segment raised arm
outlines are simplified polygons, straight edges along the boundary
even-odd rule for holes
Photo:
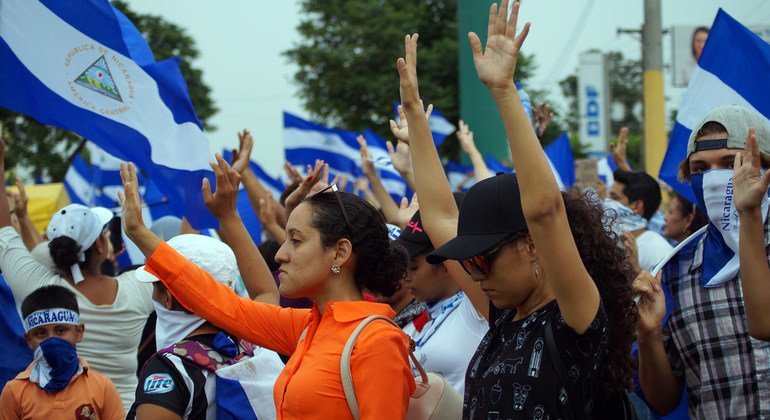
[[[257,216],[262,212],[261,204],[264,197],[271,193],[261,183],[254,172],[252,171],[250,157],[253,146],[253,138],[248,130],[244,130],[238,133],[239,143],[239,150],[233,150],[233,160],[232,167],[240,174],[243,185],[252,208]],[[284,211],[276,212],[276,222],[282,230],[285,224],[285,219],[281,216]]]
[[[279,213],[283,212],[283,209],[277,201],[273,198],[272,194],[268,192],[259,201],[259,211],[258,216],[263,228],[273,240],[281,244],[286,241],[286,235],[285,228],[279,225],[278,218]]]
[[[418,34],[405,36],[405,58],[399,58],[397,64],[400,80],[400,92],[402,105],[409,128],[409,135],[408,139],[413,162],[419,162],[414,168],[416,192],[420,200],[421,219],[434,247],[437,248],[457,236],[457,226],[459,212],[434,144],[427,117],[423,110],[423,106],[420,100],[416,68],[417,42]],[[478,313],[488,319],[489,300],[479,287],[456,261],[446,261],[445,266],[458,286],[468,297]]]
[[[488,168],[481,154],[476,147],[473,136],[473,132],[469,130],[469,126],[461,120],[459,122],[459,129],[457,132],[457,138],[462,148],[469,157],[472,163],[477,182],[490,177],[494,175]]]
[[[398,206],[383,185],[369,154],[366,140],[361,134],[357,138],[360,147],[361,163],[362,171],[371,185],[372,193],[379,204],[385,218],[388,223],[395,223],[398,211]]]
[[[239,271],[250,296],[253,300],[277,305],[279,301],[278,289],[267,265],[250,236],[239,215],[237,209],[238,190],[240,179],[238,172],[232,168],[217,154],[217,163],[211,165],[216,175],[216,192],[212,194],[208,179],[204,178],[202,190],[204,202],[208,209],[220,222],[222,230],[237,259]]]
[[[19,192],[12,194],[15,204],[15,213],[19,222],[19,232],[24,243],[28,250],[31,250],[44,241],[43,237],[34,225],[29,217],[27,209],[28,203],[28,199],[22,179],[17,179],[16,184]]]
[[[659,272],[657,279],[653,277],[647,272],[643,272],[638,275],[633,284],[634,291],[641,296],[637,306],[639,320],[637,324],[637,341],[639,353],[639,370],[638,375],[640,387],[649,405],[659,414],[666,414],[674,410],[680,399],[683,387],[683,379],[674,375],[663,338],[662,321],[665,315],[666,309],[665,297],[662,289]]]
[[[613,157],[613,159],[618,166],[618,169],[628,172],[633,172],[627,159],[627,144],[628,128],[622,127],[619,133],[617,143],[610,143],[610,147]]]
[[[517,90],[513,82],[515,68],[520,49],[529,31],[529,24],[516,36],[519,2],[514,3],[511,18],[507,20],[508,0],[503,0],[499,12],[495,3],[490,10],[486,47],[484,51],[476,33],[470,33],[469,37],[475,65],[480,79],[489,89],[501,114],[517,174],[523,210],[529,232],[535,245],[542,272],[554,293],[565,321],[577,334],[583,334],[595,317],[599,306],[600,298],[598,290],[583,264],[573,237],[566,233],[570,231],[563,199],[544,152],[521,105]]]
[[[742,284],[749,333],[752,337],[770,342],[770,310],[766,305],[770,299],[770,270],[767,259],[764,229],[764,217],[767,213],[762,210],[767,206],[767,192],[770,185],[770,170],[763,175],[760,171],[760,155],[755,130],[751,128],[744,153],[736,153],[734,165],[734,198],[740,221],[739,238],[740,279]]]
[[[202,318],[239,337],[261,346],[286,354],[291,354],[296,347],[297,340],[308,319],[309,311],[281,308],[277,306],[239,297],[228,287],[215,281],[210,274],[187,260],[148,229],[142,221],[141,208],[136,175],[133,165],[123,163],[121,167],[121,176],[125,192],[118,192],[122,207],[122,222],[127,236],[134,242],[147,258],[145,269],[161,280],[168,289],[183,306]]]

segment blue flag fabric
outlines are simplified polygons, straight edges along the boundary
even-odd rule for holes
[[[348,175],[350,179],[361,175],[360,149],[357,140],[358,133],[342,130],[332,129],[300,118],[285,112],[284,117],[284,142],[286,159],[296,166],[303,169],[308,165],[314,165],[315,159],[322,159],[329,164],[331,175],[342,174]],[[379,171],[385,189],[398,200],[407,194],[405,182],[392,166],[384,141],[370,130],[366,130],[363,135],[367,140],[368,148],[375,166]]]
[[[23,337],[24,331],[23,327],[14,297],[10,289],[2,275],[0,275],[0,312],[2,312],[0,319],[0,337],[3,337],[3,356],[0,362],[0,383],[4,384],[9,380],[13,379],[17,374],[26,369],[32,360],[32,352],[27,345]]]
[[[438,109],[434,107],[429,118],[429,124],[434,142],[435,146],[438,147],[444,142],[446,138],[457,130],[457,127],[444,117]],[[394,119],[396,122],[400,122],[400,118],[398,112],[399,103],[395,103],[393,108],[394,112]]]
[[[464,193],[477,182],[475,177],[470,177],[473,173],[473,167],[468,165],[463,165],[453,161],[449,161],[445,166],[445,170],[450,186],[453,191],[457,191],[459,186],[459,191]]]
[[[575,173],[574,158],[569,140],[569,135],[565,132],[543,149],[550,162],[555,174],[559,175],[564,187],[568,187],[575,183]]]
[[[687,143],[692,130],[708,112],[719,106],[733,104],[757,111],[770,125],[770,85],[768,77],[770,73],[770,45],[729,15],[724,10],[720,9],[711,28],[708,39],[682,101],[670,139],[667,151],[658,176],[691,202],[696,202],[690,185],[680,183],[677,178],[679,165],[686,157]]]
[[[0,4],[0,106],[29,115],[43,123],[71,130],[94,142],[110,154],[122,160],[134,162],[156,181],[175,208],[186,215],[195,228],[215,226],[217,221],[205,210],[200,192],[201,179],[208,176],[213,183],[213,173],[208,165],[210,158],[208,141],[195,114],[176,59],[154,62],[146,43],[135,28],[105,0],[76,0],[64,2],[52,0],[4,0]]]

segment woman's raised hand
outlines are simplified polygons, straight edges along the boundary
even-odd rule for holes
[[[515,88],[513,79],[517,60],[521,47],[529,32],[530,24],[526,23],[520,34],[516,36],[517,23],[520,3],[515,1],[510,18],[507,18],[509,0],[503,0],[499,10],[496,3],[491,6],[488,25],[488,35],[485,48],[483,49],[478,35],[472,32],[468,34],[475,65],[479,78],[491,91],[495,91]]]
[[[241,175],[225,161],[220,154],[216,153],[216,163],[213,162],[209,163],[216,176],[216,191],[212,193],[210,184],[208,178],[203,179],[202,191],[204,203],[211,213],[218,219],[222,219],[229,216],[237,216],[237,203],[238,191]]]

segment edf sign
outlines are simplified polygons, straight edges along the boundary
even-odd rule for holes
[[[580,108],[580,142],[588,145],[587,153],[593,157],[599,157],[605,155],[608,149],[609,111],[609,90],[605,56],[599,52],[588,52],[580,55],[580,65],[578,75],[578,88]]]

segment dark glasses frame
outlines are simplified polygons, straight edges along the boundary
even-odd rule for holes
[[[319,191],[311,196],[312,197],[326,192],[330,190],[333,192],[346,223],[352,234],[354,230],[342,200],[339,194],[339,187],[335,184],[330,184],[330,185]]]
[[[495,256],[503,247],[520,239],[523,238],[526,233],[515,233],[517,234],[512,234],[503,239],[490,249],[482,253],[467,259],[458,260],[463,269],[471,276],[474,267],[481,273],[485,275],[489,275],[491,271],[491,265]]]

